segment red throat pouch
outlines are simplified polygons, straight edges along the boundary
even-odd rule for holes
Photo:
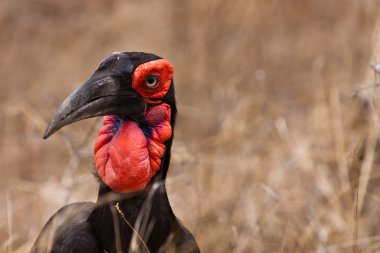
[[[136,191],[144,189],[151,179],[160,168],[161,164],[161,160],[165,152],[165,142],[172,136],[172,129],[170,123],[170,106],[167,104],[162,104],[153,107],[145,113],[145,118],[149,125],[149,133],[147,137],[136,122],[128,120],[117,122],[116,116],[105,116],[102,127],[99,132],[94,148],[96,169],[102,181],[114,191],[123,193]]]

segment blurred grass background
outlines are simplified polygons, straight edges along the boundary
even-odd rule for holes
[[[196,237],[203,252],[380,252],[380,157],[376,146],[379,126],[376,93],[373,89],[360,91],[357,96],[351,96],[357,88],[377,82],[367,65],[380,57],[380,33],[379,2],[369,0],[358,1],[266,0],[237,1],[115,0],[53,1],[43,0],[1,0],[0,5],[0,123],[0,252],[26,252],[49,217],[60,207],[73,201],[96,200],[97,184],[91,173],[93,140],[98,127],[97,119],[84,121],[67,127],[44,142],[41,137],[50,117],[66,96],[92,73],[102,58],[115,51],[143,51],[155,53],[170,60],[175,65],[175,82],[179,113],[168,180],[169,197],[175,212]]]

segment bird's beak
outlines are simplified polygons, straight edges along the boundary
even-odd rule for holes
[[[77,121],[84,119],[98,116],[109,115],[128,116],[133,117],[142,114],[145,108],[145,103],[142,97],[135,92],[131,87],[130,80],[124,80],[123,83],[111,76],[107,75],[94,75],[71,94],[61,105],[51,120],[44,134],[43,138],[45,139],[64,126]]]

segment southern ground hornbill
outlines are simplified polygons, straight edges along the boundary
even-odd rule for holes
[[[47,127],[44,138],[48,137],[62,127],[79,120],[97,116],[104,116],[103,124],[96,139],[94,151],[96,173],[99,178],[100,186],[97,203],[85,202],[69,204],[61,209],[48,221],[31,249],[31,253],[52,252],[92,253],[117,252],[199,252],[197,244],[191,233],[177,220],[170,206],[165,187],[165,180],[170,161],[170,153],[173,137],[173,132],[176,115],[176,106],[173,82],[173,67],[168,61],[152,54],[137,52],[126,52],[122,53],[114,53],[101,62],[94,74],[81,86],[72,93],[62,104]]]

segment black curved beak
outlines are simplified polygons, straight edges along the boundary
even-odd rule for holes
[[[122,80],[112,76],[113,75],[102,75],[100,76],[95,74],[81,86],[74,91],[61,105],[51,120],[43,136],[44,140],[64,126],[83,119],[99,116],[110,115],[117,115],[121,117],[134,117],[142,114],[145,109],[145,102],[143,98],[131,88],[131,80]]]

